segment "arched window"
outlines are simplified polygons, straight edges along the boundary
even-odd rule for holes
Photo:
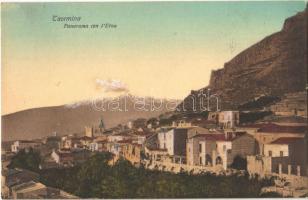
[[[216,159],[216,164],[218,165],[222,165],[223,163],[222,159],[219,155]]]
[[[206,165],[212,165],[212,157],[208,154],[206,154],[206,162],[205,160]]]

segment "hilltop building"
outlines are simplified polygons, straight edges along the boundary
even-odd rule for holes
[[[218,115],[218,122],[219,126],[223,128],[223,129],[227,129],[234,128],[239,125],[239,111],[220,111]]]
[[[40,147],[42,143],[37,141],[27,140],[18,140],[14,142],[11,146],[11,151],[15,153],[16,153],[21,150],[23,149],[27,150],[31,148],[36,148]]]

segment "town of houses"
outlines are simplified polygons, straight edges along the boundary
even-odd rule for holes
[[[174,120],[171,124],[161,125],[158,118],[133,120],[129,122],[110,129],[106,129],[102,120],[97,126],[86,126],[83,135],[72,134],[63,136],[59,136],[55,133],[49,137],[43,139],[14,141],[9,149],[2,149],[2,164],[5,173],[2,173],[2,178],[5,184],[2,184],[2,191],[6,191],[4,196],[16,198],[19,194],[28,197],[27,193],[39,190],[41,192],[43,187],[46,193],[51,189],[37,182],[36,174],[26,170],[5,168],[12,156],[22,149],[27,149],[31,148],[39,150],[45,161],[40,165],[40,169],[51,168],[61,168],[70,167],[84,162],[94,153],[107,151],[113,153],[113,159],[109,162],[112,166],[120,157],[127,160],[137,167],[142,166],[151,170],[158,170],[176,173],[184,171],[195,174],[200,173],[210,173],[226,175],[245,170],[252,176],[268,177],[273,176],[277,177],[276,186],[267,190],[278,192],[286,196],[300,196],[303,189],[306,193],[308,188],[307,151],[307,124],[292,120],[284,122],[262,122],[246,124],[240,124],[240,111],[218,111],[209,113],[207,118],[195,117]],[[287,110],[280,104],[274,107],[274,113],[287,119],[292,119],[300,116],[307,120],[307,108],[302,112],[294,111],[294,104]],[[65,198],[70,195],[62,191],[56,191],[57,197]],[[235,167],[237,161],[244,161],[243,169]],[[23,177],[16,181],[17,176]],[[26,190],[27,186],[32,189]]]

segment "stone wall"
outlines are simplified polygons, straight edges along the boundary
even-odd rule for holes
[[[233,164],[232,163],[233,161],[236,156],[238,155],[244,158],[249,155],[255,155],[256,147],[256,140],[251,135],[245,134],[245,135],[238,138],[233,141],[232,142],[232,148],[231,152],[228,156],[228,161],[227,165]]]

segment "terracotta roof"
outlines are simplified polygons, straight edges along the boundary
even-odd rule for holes
[[[167,152],[167,149],[162,149],[155,147],[147,147],[148,149],[152,151],[156,151]]]
[[[21,143],[42,143],[38,141],[26,140],[17,140]]]
[[[303,133],[307,130],[307,126],[282,126],[275,124],[270,123],[262,127],[257,131],[260,132],[269,132],[286,133]]]
[[[193,138],[201,137],[207,140],[216,141],[227,141],[226,137],[225,139],[225,134],[198,134],[200,135],[195,135]]]
[[[203,134],[195,135],[193,138],[201,137],[205,139],[205,140],[216,141],[232,141],[236,139],[245,134],[245,132],[235,132],[234,131],[235,135],[234,137],[226,137],[225,134]]]
[[[142,145],[137,143],[130,143],[130,145],[138,147],[142,147]]]
[[[130,139],[126,140],[122,140],[116,142],[118,143],[132,143],[132,140]]]
[[[110,135],[111,136],[122,136],[126,137],[129,136],[128,133],[116,133],[118,134]]]
[[[280,133],[303,133],[307,130],[307,126],[283,126],[272,123],[268,123],[264,124],[254,124],[242,126],[240,127],[249,128],[258,128],[258,132],[263,132]]]
[[[202,118],[203,119],[198,119],[194,118],[194,119],[188,121],[194,125],[209,124],[215,124],[216,123],[215,120],[210,120]]]
[[[83,136],[83,137],[78,138],[81,140],[92,140],[93,138],[87,136]]]
[[[283,137],[279,138],[276,140],[270,143],[273,144],[290,144],[300,140],[303,140],[303,138],[289,137]]]
[[[71,149],[69,148],[62,148],[58,150],[63,151],[69,151],[70,153]]]
[[[131,135],[140,136],[144,136],[148,137],[156,133],[154,132],[147,131],[137,132],[138,131],[135,132]]]
[[[109,141],[106,139],[102,140],[98,140],[93,142],[100,143],[105,143]]]

